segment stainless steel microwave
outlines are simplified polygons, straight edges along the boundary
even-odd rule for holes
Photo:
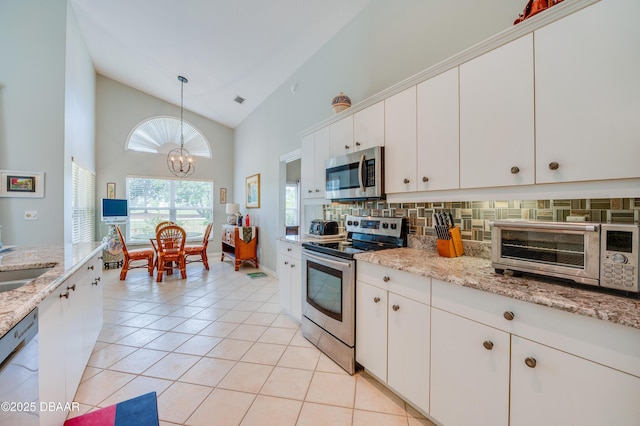
[[[492,265],[500,274],[506,270],[525,272],[568,279],[580,283],[621,290],[639,294],[640,227],[636,224],[541,222],[511,221],[490,221],[492,228]]]
[[[336,201],[359,200],[375,200],[384,198],[384,147],[377,146],[348,154],[327,159],[325,163],[326,191],[326,198]]]

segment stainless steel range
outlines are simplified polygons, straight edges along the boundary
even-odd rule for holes
[[[310,341],[349,373],[353,374],[356,370],[355,357],[355,299],[356,265],[354,255],[361,252],[402,247],[406,246],[407,240],[408,226],[404,218],[380,218],[347,216],[345,222],[347,237],[345,241],[323,242],[306,242],[302,244],[303,278],[303,303],[302,334]]]

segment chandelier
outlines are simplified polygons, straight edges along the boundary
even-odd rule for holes
[[[183,76],[178,76],[178,79],[181,83],[181,93],[180,116],[180,147],[172,150],[168,153],[167,164],[170,172],[177,177],[187,177],[192,175],[195,170],[195,164],[192,156],[186,148],[184,148],[183,121],[183,96],[184,84],[189,81]]]

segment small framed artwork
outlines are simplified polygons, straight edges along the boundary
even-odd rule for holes
[[[260,174],[256,174],[246,178],[246,208],[260,208]]]
[[[23,197],[44,198],[44,173],[36,172],[28,172],[1,170],[0,173],[0,197]]]
[[[116,184],[113,182],[108,182],[107,185],[107,198],[111,199],[115,199],[116,197]]]
[[[220,204],[222,205],[227,203],[227,192],[226,188],[220,188]]]

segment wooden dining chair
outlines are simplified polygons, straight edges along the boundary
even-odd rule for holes
[[[209,267],[207,254],[207,250],[209,239],[213,224],[209,223],[206,228],[203,239],[202,243],[197,245],[189,245],[185,246],[185,263],[202,262],[206,270],[209,270]],[[190,260],[188,256],[200,256]]]
[[[154,263],[154,267],[157,268],[158,249],[157,248],[156,238],[150,238],[150,242],[154,251],[155,256]],[[161,221],[156,225],[155,230],[156,237],[158,232],[162,227],[170,225],[174,225],[176,224],[172,221]]]
[[[182,279],[186,278],[186,267],[184,247],[185,247],[186,233],[182,227],[175,225],[169,225],[160,228],[156,237],[156,241],[158,253],[157,260],[157,282],[161,282],[166,268],[173,268],[173,262],[176,262],[180,270]]]
[[[148,270],[150,276],[153,276],[154,264],[154,253],[153,249],[140,249],[128,250],[125,243],[125,240],[118,225],[115,225],[115,227],[121,242],[124,256],[123,264],[120,276],[120,280],[125,280],[128,270],[146,267]],[[142,263],[131,264],[137,261],[146,261],[146,265]]]

